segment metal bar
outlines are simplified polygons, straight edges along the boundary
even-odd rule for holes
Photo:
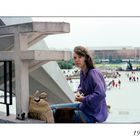
[[[4,61],[4,103],[7,104],[7,63],[8,62]]]
[[[6,104],[4,102],[0,102],[0,104]]]
[[[3,70],[4,74],[4,102],[0,102],[0,104],[5,104],[6,106],[6,113],[8,117],[10,114],[9,105],[12,105],[12,61],[0,61],[1,62],[3,62],[4,66]],[[9,102],[7,102],[8,98],[8,89],[9,91]],[[8,84],[7,84],[9,81],[9,90],[8,88]]]
[[[10,113],[9,110],[9,104],[6,104],[6,113],[8,117]]]
[[[9,101],[10,99],[9,104],[12,105],[12,61],[9,61]]]

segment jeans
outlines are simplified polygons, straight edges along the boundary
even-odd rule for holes
[[[65,108],[63,109],[67,108],[74,109],[74,114],[73,121],[71,122],[76,123],[95,123],[95,121],[87,116],[86,114],[79,109],[79,104],[81,103],[78,102],[76,103],[72,103],[58,104],[54,104],[50,106],[53,111],[54,114],[56,110],[56,109],[60,109],[60,108],[62,109]]]

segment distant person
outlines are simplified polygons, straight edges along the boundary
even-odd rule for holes
[[[119,79],[118,84],[119,90],[121,86],[121,81]]]
[[[111,106],[110,105],[107,105],[108,111],[110,114]]]
[[[117,76],[119,76],[120,78],[121,75],[118,71],[116,72]]]
[[[137,76],[137,81],[138,83],[139,79]]]
[[[129,78],[129,73],[127,73],[127,77]]]
[[[115,87],[115,82],[116,81],[112,80],[112,86]]]
[[[133,78],[134,83],[136,80],[134,75]]]
[[[132,78],[132,77],[130,75],[129,80],[130,83]]]

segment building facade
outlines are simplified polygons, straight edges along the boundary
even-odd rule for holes
[[[101,49],[100,47],[100,49],[96,48],[97,49],[93,48],[89,48],[90,51],[92,56],[95,58],[96,57],[100,59],[105,59],[103,60],[108,59],[111,57],[112,59],[116,59],[119,58],[123,60],[140,60],[140,48],[138,47],[139,48],[125,47],[121,48],[119,47],[114,49],[113,46],[111,50],[111,48],[105,48]]]

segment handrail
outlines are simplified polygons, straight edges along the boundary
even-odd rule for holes
[[[6,113],[8,117],[10,114],[9,105],[12,105],[12,61],[0,61],[1,62],[3,63],[4,67],[3,66],[4,80],[4,101],[2,102],[0,102],[0,104],[5,104],[6,106]],[[8,97],[9,97],[9,101],[8,102]],[[9,93],[9,96],[8,95]]]

